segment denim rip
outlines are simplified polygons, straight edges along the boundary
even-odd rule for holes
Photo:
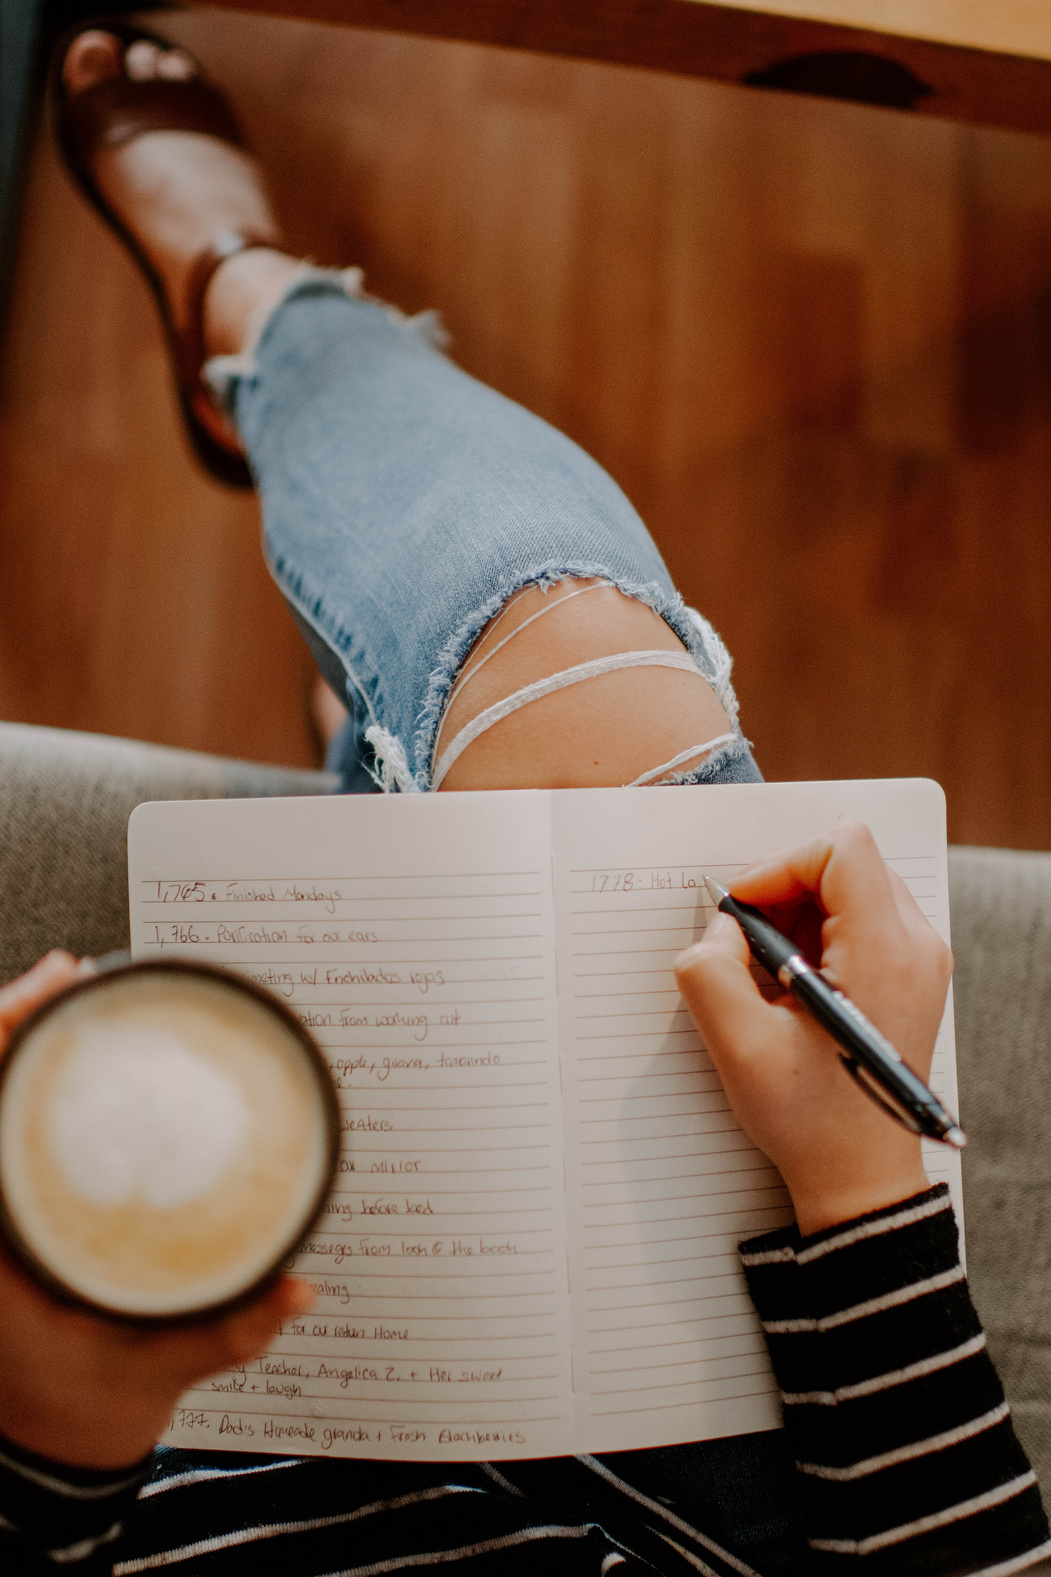
[[[442,354],[447,338],[436,313],[409,317],[365,294],[361,270],[329,271],[305,265],[265,320],[251,353],[211,359],[204,373],[221,405],[239,425],[263,498],[267,562],[327,679],[346,696],[355,718],[344,739],[343,780],[388,792],[429,791],[434,746],[451,690],[466,658],[485,626],[517,592],[534,585],[545,591],[567,580],[599,578],[656,611],[692,655],[727,713],[735,738],[713,751],[699,766],[664,781],[679,784],[761,780],[739,726],[729,652],[709,622],[683,602],[633,508],[602,470],[564,436],[462,372]],[[338,544],[322,538],[347,502],[338,475],[356,437],[385,400],[400,417],[399,401],[411,405],[417,393],[413,370],[429,381],[427,395],[401,435],[405,474],[417,469],[423,506],[442,468],[435,461],[462,445],[467,477],[478,464],[474,429],[480,421],[493,445],[495,480],[465,491],[463,511],[446,512],[421,554],[457,532],[457,578],[465,581],[493,541],[488,512],[495,510],[498,536],[507,514],[505,472],[513,472],[519,446],[532,450],[581,507],[564,515],[568,538],[607,538],[612,556],[530,556],[530,538],[551,533],[546,519],[525,518],[506,549],[508,562],[434,652],[409,708],[403,693],[405,680],[388,636],[369,636],[381,596],[360,592],[349,572],[358,531],[373,558],[373,580],[386,583],[375,556],[378,541],[388,557],[392,584],[400,568],[395,532],[383,537],[392,511],[381,488],[370,493],[369,454],[375,455],[382,478],[384,429],[365,434],[366,452],[354,480],[362,515],[353,514]],[[308,467],[289,436],[310,400],[323,415],[320,445],[315,422],[304,434],[315,449]],[[422,561],[414,593],[426,603],[428,565]],[[303,515],[319,522],[319,538],[302,537]],[[648,577],[624,572],[631,561],[654,572]],[[463,412],[460,425],[449,432],[448,411]]]

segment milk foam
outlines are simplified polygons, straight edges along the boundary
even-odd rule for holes
[[[33,1263],[76,1294],[113,1311],[165,1317],[207,1308],[237,1296],[274,1270],[306,1227],[331,1174],[334,1109],[297,1032],[266,1004],[207,973],[157,970],[107,976],[62,1001],[31,1030],[5,1068],[0,1105],[0,1194],[9,1226]]]
[[[151,1208],[170,1209],[207,1195],[227,1172],[244,1138],[248,1117],[246,1102],[233,1080],[174,1035],[146,1027],[94,1024],[76,1031],[45,1120],[52,1154],[74,1193],[94,1205],[119,1205],[138,1197]]]

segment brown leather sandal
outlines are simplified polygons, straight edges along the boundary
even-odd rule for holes
[[[167,50],[181,46],[116,17],[82,21],[64,35],[55,49],[50,70],[49,93],[56,139],[71,174],[95,209],[125,243],[151,285],[163,320],[186,427],[197,457],[213,476],[232,487],[253,488],[254,481],[234,431],[217,407],[201,373],[206,356],[202,323],[204,296],[215,271],[227,257],[251,247],[277,245],[275,236],[225,231],[200,252],[190,268],[187,329],[177,329],[163,283],[134,235],[104,199],[94,180],[91,164],[98,150],[119,148],[148,131],[177,130],[204,133],[243,149],[244,137],[223,94],[200,75],[184,80],[153,79],[139,82],[125,76],[97,84],[76,95],[67,95],[61,75],[71,43],[86,31],[99,29],[118,37],[125,49],[141,39]]]

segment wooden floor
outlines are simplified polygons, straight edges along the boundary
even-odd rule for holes
[[[409,308],[442,307],[462,365],[565,428],[611,470],[643,512],[686,595],[712,618],[735,653],[744,724],[768,778],[928,774],[945,784],[953,839],[1051,848],[1051,143],[915,121],[887,112],[753,93],[616,68],[202,11],[164,20],[228,88],[268,166],[295,245],[322,261],[365,264],[372,288]],[[146,289],[116,244],[68,186],[44,138],[36,149],[0,394],[0,715],[300,764],[314,759],[304,700],[310,664],[259,559],[255,503],[210,484],[191,467],[176,420],[162,347]]]

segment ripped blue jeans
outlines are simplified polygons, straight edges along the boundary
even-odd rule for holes
[[[538,418],[461,371],[437,348],[434,318],[411,319],[352,292],[356,276],[312,269],[289,290],[270,318],[252,358],[217,358],[208,369],[212,381],[237,423],[260,487],[268,563],[326,679],[349,706],[352,720],[336,743],[334,764],[349,792],[383,788],[415,793],[430,788],[435,737],[458,669],[483,628],[517,590],[570,577],[600,577],[655,609],[680,638],[725,707],[733,736],[678,782],[757,782],[760,776],[740,732],[727,652],[709,624],[684,604],[639,516],[611,478],[575,444]]]
[[[571,577],[599,577],[654,608],[682,640],[713,687],[730,721],[733,736],[678,782],[735,783],[761,780],[738,724],[727,652],[709,624],[685,606],[640,518],[611,478],[573,443],[542,421],[460,371],[437,347],[433,320],[411,320],[348,291],[347,277],[315,269],[293,286],[272,314],[252,358],[217,358],[208,369],[213,386],[238,424],[260,487],[268,563],[325,677],[352,712],[330,758],[348,792],[428,790],[435,740],[458,669],[483,628],[518,589]],[[793,1469],[780,1431],[608,1457],[615,1471],[718,1538],[765,1575],[806,1570],[793,1499]],[[536,1465],[557,1497],[558,1462]],[[390,1463],[392,1495],[402,1470]]]

